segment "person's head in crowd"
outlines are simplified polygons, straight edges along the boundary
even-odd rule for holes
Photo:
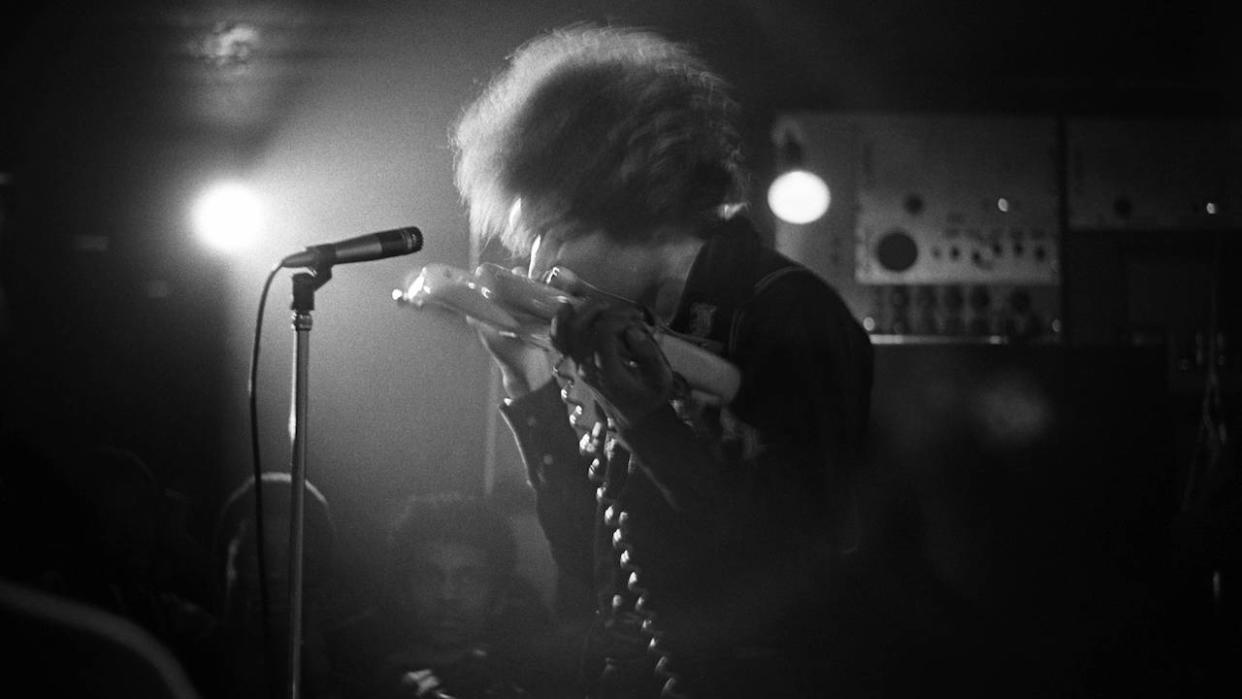
[[[257,629],[261,618],[261,600],[254,478],[250,478],[227,498],[217,523],[216,538],[216,558],[218,574],[222,575],[222,597],[221,619],[226,623]],[[292,487],[289,473],[278,472],[262,474],[263,540],[268,587],[270,620],[276,627],[287,625],[289,612],[290,535],[292,518]],[[325,601],[333,580],[336,530],[327,500],[317,487],[308,481],[305,486],[303,543],[304,599],[308,610]]]
[[[218,517],[215,538],[214,559],[221,592],[216,665],[211,682],[214,696],[264,696],[266,692],[288,685],[291,634],[290,545],[293,497],[292,481],[289,473],[264,473],[257,490],[253,478],[248,479],[227,498]],[[308,696],[318,696],[325,691],[327,665],[320,656],[325,623],[329,623],[335,578],[335,526],[326,497],[308,480],[304,489],[301,653],[302,681]],[[260,530],[256,512],[256,493],[261,493],[263,558],[267,581],[268,611],[266,630],[264,625],[259,555]]]
[[[495,629],[491,627],[504,607],[506,590],[513,578],[516,553],[515,539],[506,520],[482,499],[454,494],[417,496],[410,499],[390,530],[387,543],[389,596],[420,645],[437,654],[463,651],[486,640]]]

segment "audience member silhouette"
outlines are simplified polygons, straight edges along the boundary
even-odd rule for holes
[[[215,555],[221,586],[218,615],[220,624],[215,643],[217,674],[205,693],[222,697],[257,697],[285,695],[288,691],[290,667],[290,547],[292,488],[288,473],[266,473],[262,477],[263,541],[268,602],[267,626],[264,630],[254,478],[241,485],[225,502],[217,525]],[[335,526],[326,498],[312,483],[305,483],[302,600],[302,696],[314,699],[335,695],[328,678],[322,631],[331,611],[334,581]]]

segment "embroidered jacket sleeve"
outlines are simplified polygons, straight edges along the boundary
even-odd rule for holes
[[[570,425],[556,382],[552,381],[522,398],[501,405],[501,411],[513,433],[527,470],[528,479],[535,493],[537,515],[547,538],[558,572],[559,605],[562,613],[588,612],[593,608],[592,587],[593,556],[592,541],[595,504],[594,487],[587,476],[587,460],[579,451],[576,433]]]
[[[669,407],[621,434],[621,438],[673,509],[680,511],[688,522],[702,522],[706,536],[717,538],[716,544],[747,551],[774,575],[801,573],[803,564],[827,551],[842,498],[837,491],[857,459],[868,414],[872,359],[870,341],[835,293],[805,269],[794,267],[757,291],[735,309],[731,330],[735,339],[731,358],[740,368],[744,384],[729,409],[739,424],[735,434],[719,436],[692,429]]]

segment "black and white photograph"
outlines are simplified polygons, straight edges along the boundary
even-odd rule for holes
[[[1237,3],[1225,0],[243,0],[21,1],[0,10],[0,550],[0,696],[157,699],[1208,699],[1242,696],[1242,66]]]

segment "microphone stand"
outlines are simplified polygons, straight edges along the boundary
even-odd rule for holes
[[[291,486],[290,545],[289,577],[290,623],[288,656],[289,660],[289,697],[299,699],[301,691],[301,673],[303,622],[303,577],[305,475],[308,434],[307,414],[308,393],[309,345],[315,291],[331,280],[331,264],[314,265],[312,272],[302,272],[293,276],[292,326],[296,334],[294,365],[292,412]]]

